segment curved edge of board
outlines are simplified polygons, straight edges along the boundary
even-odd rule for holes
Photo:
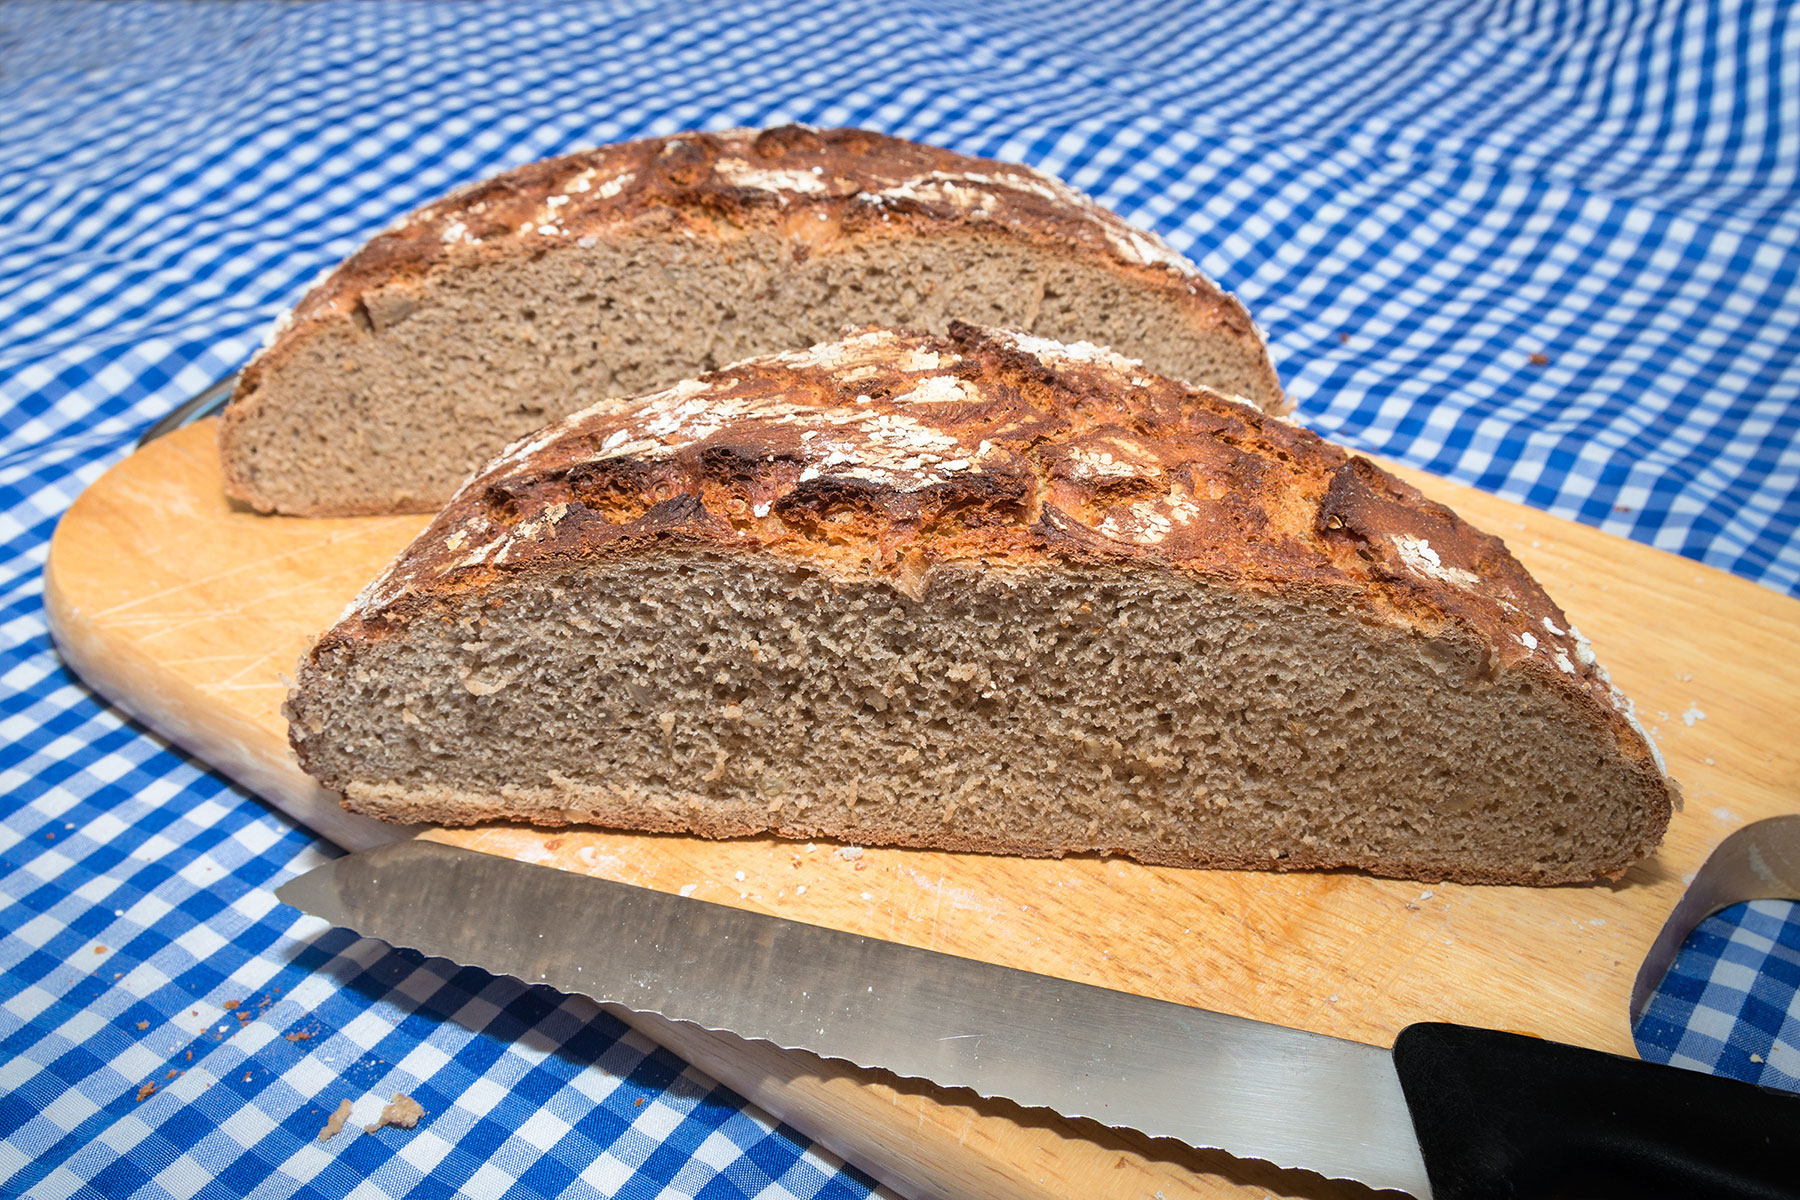
[[[644,1015],[616,1011],[614,1015],[646,1037],[911,1200],[972,1197],[982,1200],[1051,1200],[1070,1195],[1119,1200],[1162,1193],[1169,1200],[1231,1200],[1282,1191],[1329,1200],[1348,1194],[1304,1176],[1271,1184],[1266,1166],[1172,1147],[1135,1148],[1107,1130],[1084,1130],[1047,1113],[1015,1111],[905,1081],[884,1081],[876,1074]],[[209,419],[176,431],[115,465],[70,506],[53,536],[44,573],[44,606],[55,649],[72,672],[108,702],[311,830],[352,851],[416,835],[418,831],[345,812],[334,795],[303,774],[276,731],[162,664],[128,634],[129,624],[107,619],[107,601],[95,588],[119,545],[112,519],[131,506],[144,468],[174,469],[179,458],[211,460],[214,422]]]
[[[1133,1145],[1038,1112],[993,1110],[953,1094],[920,1090],[830,1062],[793,1060],[772,1048],[639,1016],[622,1017],[642,1034],[915,1200],[944,1195],[1004,1198],[1185,1196],[1348,1195],[1312,1178],[1271,1174],[1257,1163],[1195,1158],[1176,1147]],[[160,517],[144,494],[162,487],[174,508],[229,525],[257,519],[225,512],[217,496],[216,421],[206,420],[175,432],[116,465],[71,507],[52,542],[45,580],[45,605],[57,647],[76,674],[122,709],[294,818],[351,848],[406,836],[411,832],[355,817],[298,770],[277,722],[253,719],[188,678],[169,678],[165,663],[136,645],[93,582]],[[1699,727],[1674,723],[1675,739],[1708,737],[1704,751],[1725,763],[1736,748],[1740,770],[1730,775],[1689,746],[1685,762],[1704,782],[1748,785],[1752,795],[1736,802],[1730,823],[1693,813],[1640,881],[1659,896],[1679,887],[1682,866],[1701,857],[1715,823],[1725,827],[1758,812],[1754,799],[1775,791],[1790,760],[1771,756],[1746,775],[1741,740],[1750,723],[1726,718],[1747,684],[1739,675],[1789,677],[1785,649],[1796,610],[1795,602],[1692,562],[1668,559],[1682,570],[1643,571],[1644,549],[1607,534],[1520,511],[1521,553],[1569,578],[1567,588],[1583,611],[1622,613],[1652,613],[1671,603],[1696,613],[1725,600],[1740,625],[1728,675],[1713,662],[1690,663],[1649,639],[1633,646],[1627,665],[1641,678],[1699,669],[1702,684],[1663,689],[1669,705],[1703,699],[1714,718]],[[1472,938],[1441,903],[1406,907],[1410,919],[1443,933],[1428,942],[1429,953]],[[1615,1023],[1584,1029],[1585,1037],[1629,1046],[1623,1002]],[[1583,978],[1590,993],[1622,991],[1628,979],[1592,969]],[[1785,702],[1761,712],[1776,729],[1791,722]],[[1609,568],[1578,573],[1563,565],[1587,558]],[[1447,499],[1467,490],[1443,484]]]
[[[44,569],[43,603],[52,640],[63,662],[90,688],[162,737],[222,773],[290,818],[339,846],[353,851],[413,836],[417,828],[391,825],[344,810],[336,797],[301,771],[284,743],[272,744],[267,732],[230,709],[210,702],[187,681],[160,668],[128,640],[110,636],[105,625],[92,619],[92,606],[63,571],[71,530],[79,530],[85,514],[84,504],[94,493],[92,486],[65,512],[53,536]]]

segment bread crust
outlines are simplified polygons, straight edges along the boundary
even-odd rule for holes
[[[798,840],[821,838],[873,845],[1034,858],[1064,858],[1072,854],[1114,853],[940,828],[924,829],[860,819],[852,834],[836,823],[772,818],[753,805],[738,805],[741,811],[726,815],[673,814],[624,786],[607,801],[607,824],[644,832],[682,834],[718,839],[768,834]],[[522,822],[546,829],[589,823],[591,818],[565,807],[554,789],[508,789],[502,797],[485,797],[447,788],[353,784],[345,799],[346,809],[392,823],[470,826],[499,822]],[[1517,872],[1475,861],[1454,865],[1395,857],[1379,863],[1307,851],[1297,846],[1286,856],[1223,853],[1193,846],[1179,851],[1150,847],[1132,847],[1128,857],[1148,865],[1189,869],[1305,871],[1351,869],[1433,884],[1443,882],[1480,885],[1548,885],[1591,882],[1596,876],[1592,870],[1524,879]],[[1603,879],[1621,876],[1630,863],[1622,861],[1614,870],[1600,873]]]
[[[280,510],[305,515],[349,509],[278,505],[260,492],[240,446],[247,424],[257,417],[265,382],[327,326],[352,322],[374,330],[404,316],[418,283],[429,274],[581,249],[600,240],[647,234],[727,246],[749,230],[782,232],[800,260],[869,241],[927,238],[1016,239],[1060,254],[1086,258],[1168,297],[1194,328],[1215,330],[1242,346],[1257,375],[1246,398],[1271,413],[1290,410],[1261,334],[1241,303],[1153,233],[1136,228],[1081,193],[1032,168],[967,156],[861,129],[789,127],[686,134],[611,145],[532,163],[464,188],[404,218],[324,276],[272,330],[268,342],[246,367],[223,414],[221,445],[228,493],[262,511]]]
[[[1581,722],[1607,733],[1649,816],[1650,848],[1662,835],[1677,795],[1652,744],[1578,630],[1503,544],[1370,462],[1240,401],[1157,376],[1109,351],[958,324],[945,336],[875,329],[809,350],[751,360],[645,398],[629,411],[605,404],[573,415],[512,446],[469,481],[424,533],[358,599],[302,662],[298,698],[324,662],[519,579],[606,559],[698,550],[789,561],[838,579],[880,581],[917,598],[934,570],[1188,572],[1227,588],[1302,597],[1462,648],[1487,679],[1527,676],[1567,697]],[[443,819],[446,810],[405,791],[324,777],[360,811],[395,820]],[[566,819],[552,791],[485,806],[463,796],[455,820],[507,815],[554,823]],[[641,814],[628,823],[724,836],[752,831],[743,822]],[[1475,865],[1445,876],[1481,882],[1522,882]],[[1251,866],[1197,854],[1147,858],[1186,865]],[[942,835],[890,830],[886,841],[943,846]],[[1055,854],[1060,848],[978,843],[954,848]],[[302,765],[315,772],[308,739],[297,726],[291,735]],[[780,825],[778,833],[829,834],[824,828]],[[1341,866],[1302,858],[1286,866]]]

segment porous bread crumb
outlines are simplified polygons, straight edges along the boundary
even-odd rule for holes
[[[400,1092],[394,1092],[391,1100],[382,1110],[375,1122],[364,1127],[366,1133],[372,1134],[384,1127],[391,1126],[411,1130],[425,1114],[423,1107],[408,1095]]]
[[[320,1132],[317,1140],[322,1143],[327,1141],[341,1133],[351,1114],[352,1104],[349,1099],[343,1099],[327,1120]]]

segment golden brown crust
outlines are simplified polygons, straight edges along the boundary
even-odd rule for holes
[[[1666,787],[1655,752],[1577,630],[1503,545],[1368,461],[1241,402],[1160,377],[1103,349],[956,324],[946,337],[875,329],[806,351],[749,360],[623,407],[609,402],[575,414],[510,447],[470,480],[419,539],[358,600],[314,650],[383,636],[390,623],[493,587],[503,577],[677,545],[788,559],[841,578],[878,579],[917,596],[936,567],[974,563],[1001,571],[1068,564],[1193,572],[1240,589],[1310,594],[1427,635],[1475,640],[1489,675],[1524,671],[1575,697],[1592,722],[1612,730],[1623,756],[1651,790]]]
[[[604,238],[648,233],[722,241],[746,229],[779,228],[794,242],[796,256],[824,253],[859,240],[936,236],[1006,236],[1094,259],[1176,299],[1196,327],[1219,328],[1254,349],[1262,377],[1250,400],[1274,412],[1288,407],[1260,335],[1244,307],[1153,234],[1137,229],[1084,195],[1029,167],[974,158],[864,130],[788,127],[687,134],[616,144],[529,164],[465,188],[418,211],[375,238],[321,280],[273,330],[266,348],[245,367],[225,416],[227,446],[265,376],[306,339],[309,327],[323,321],[353,319],[377,327],[399,317],[383,306],[408,303],[404,284],[434,271],[551,253]],[[227,489],[239,499],[258,504],[255,489],[226,454]]]
[[[467,257],[540,253],[635,222],[716,235],[720,227],[779,226],[795,231],[816,249],[847,235],[903,236],[929,228],[1000,229],[1060,248],[1075,248],[1141,272],[1145,279],[1222,306],[1219,318],[1250,336],[1255,331],[1242,307],[1154,234],[1137,229],[1084,195],[1030,167],[971,157],[861,129],[816,130],[792,125],[769,129],[686,134],[616,144],[528,164],[450,194],[376,237],[329,275],[293,310],[293,324],[354,309],[366,291]]]

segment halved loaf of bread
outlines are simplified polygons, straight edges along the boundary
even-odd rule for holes
[[[1652,747],[1578,632],[1505,547],[1370,463],[1251,406],[1167,380],[1099,348],[953,325],[948,337],[876,330],[804,351],[747,361],[646,398],[634,409],[579,412],[511,447],[484,468],[306,656],[287,705],[299,763],[356,811],[398,821],[585,823],[722,836],[755,832],[1031,855],[1113,850],[1156,864],[1284,868],[1345,866],[1424,879],[1544,884],[1616,875],[1659,843],[1674,795]]]
[[[525,166],[433,204],[374,240],[311,290],[244,373],[225,416],[221,447],[229,492],[260,510],[315,515],[437,510],[473,469],[512,440],[599,397],[638,395],[752,355],[805,347],[860,325],[904,325],[942,331],[953,317],[1110,344],[1160,370],[1280,411],[1285,401],[1261,337],[1241,305],[1165,244],[1043,173],[856,130],[787,128],[636,141]]]

